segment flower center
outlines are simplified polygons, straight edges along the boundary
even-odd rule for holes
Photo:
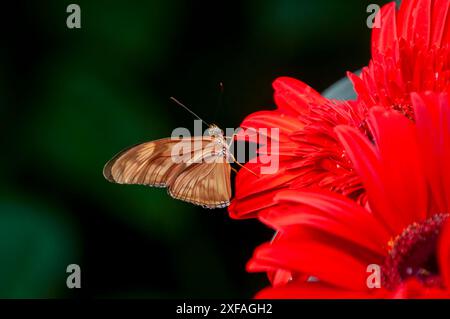
[[[414,122],[415,120],[414,112],[412,107],[411,105],[401,104],[396,104],[392,106],[392,109],[398,111],[410,120]]]
[[[414,223],[405,228],[401,235],[397,236],[390,244],[391,248],[382,268],[382,274],[383,286],[389,289],[395,289],[395,287],[407,279],[413,277],[417,279],[427,286],[437,287],[441,285],[437,260],[436,247],[437,249],[437,242],[442,226],[450,214],[437,214],[432,217],[420,223]]]

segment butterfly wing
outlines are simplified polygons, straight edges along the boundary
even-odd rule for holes
[[[169,185],[168,191],[171,196],[177,199],[185,201],[208,208],[221,208],[229,205],[231,196],[230,173],[231,168],[229,163],[213,162],[215,163],[198,163],[192,164],[183,169],[178,175],[174,176]]]
[[[187,165],[183,161],[179,162],[175,161],[172,156],[172,150],[176,145],[182,150],[187,150],[181,156],[191,157],[193,153],[204,147],[208,141],[202,138],[186,138],[182,139],[172,138],[165,138],[132,146],[122,151],[118,154],[106,164],[103,170],[104,177],[109,181],[121,184],[136,184],[159,187],[166,187],[168,180],[176,170],[176,169]]]
[[[208,136],[185,139],[175,139],[169,138],[140,144],[129,148],[119,153],[105,165],[103,173],[106,179],[112,182],[123,184],[137,184],[161,187],[168,187],[169,194],[174,198],[210,208],[228,207],[231,196],[230,173],[231,167],[226,161],[225,155],[218,152],[221,148]],[[189,151],[180,154],[180,161],[174,161],[172,157],[172,151],[175,146],[179,147],[182,142],[181,148]]]

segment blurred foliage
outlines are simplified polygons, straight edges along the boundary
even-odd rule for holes
[[[65,285],[66,277],[66,266],[79,259],[78,248],[74,241],[76,237],[76,233],[73,227],[74,222],[70,223],[63,211],[50,208],[26,196],[20,197],[11,194],[6,198],[2,196],[0,202],[0,298],[45,298],[61,296],[67,289]]]
[[[262,2],[258,1],[253,2],[252,8],[255,12],[251,16],[254,20],[253,31],[269,45],[277,47],[281,50],[292,49],[298,49],[312,42],[320,42],[339,41],[346,41],[331,36],[333,32],[329,32],[329,26],[339,25],[339,29],[344,33],[350,31],[355,22],[354,15],[350,14],[354,4],[348,5],[338,1],[328,0],[317,1],[297,0],[270,0]],[[342,19],[346,14],[350,18]]]
[[[111,184],[103,179],[102,167],[113,155],[129,145],[170,135],[172,129],[179,126],[192,127],[192,116],[167,101],[170,95],[178,97],[208,121],[216,122],[223,127],[236,127],[248,113],[273,106],[270,84],[275,77],[285,75],[295,76],[319,90],[325,89],[348,70],[357,70],[368,61],[370,30],[365,26],[367,1],[297,0],[274,0],[210,3],[177,0],[128,1],[78,1],[82,14],[81,30],[66,29],[66,7],[71,1],[54,0],[14,3],[6,19],[10,18],[0,59],[0,138],[2,150],[0,180],[0,297],[163,297],[249,297],[266,284],[265,275],[246,274],[245,265],[255,246],[271,237],[271,231],[254,221],[231,221],[224,210],[209,211],[170,199],[164,190]],[[78,292],[65,289],[66,267],[70,263],[80,264],[82,271],[82,290]],[[217,110],[218,82],[225,82],[223,108]],[[336,97],[348,95],[348,84],[328,92]]]

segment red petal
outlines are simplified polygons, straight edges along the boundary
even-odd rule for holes
[[[260,260],[264,263],[276,268],[284,269],[312,275],[327,283],[354,290],[367,290],[366,281],[367,275],[366,270],[367,266],[344,252],[322,244],[310,242],[297,242],[295,243],[283,243],[263,244],[255,250],[253,259]]]
[[[395,60],[397,60],[399,55],[399,51],[397,35],[395,13],[395,3],[391,2],[381,8],[379,14],[381,18],[381,28],[374,28],[372,32],[372,55],[375,56],[379,53],[385,54],[387,53],[394,56]]]
[[[413,16],[414,22],[413,29],[414,39],[414,43],[423,45],[428,46],[430,42],[431,36],[431,6],[432,0],[421,0],[416,3],[415,11]]]
[[[245,136],[250,136],[249,140],[253,142],[259,142],[254,136],[257,134],[267,136],[271,139],[278,140],[286,142],[290,141],[288,135],[291,133],[303,128],[304,124],[296,118],[277,111],[259,111],[248,116],[241,124],[241,128],[245,129],[238,133],[238,139],[243,140]],[[272,136],[272,128],[278,129],[279,137],[275,136]]]
[[[388,193],[387,195],[381,175],[381,165],[379,155],[367,139],[360,132],[353,128],[346,126],[338,126],[335,129],[339,139],[343,145],[355,168],[359,174],[362,180],[368,195],[370,206],[380,222],[381,222],[391,231],[392,235],[400,234],[405,226],[399,218],[396,211],[390,206]]]
[[[429,287],[424,286],[422,283],[415,279],[410,279],[403,283],[392,293],[388,297],[392,299],[446,299],[450,298],[450,291],[442,289]]]
[[[446,212],[450,212],[450,164],[449,166],[450,158],[450,105],[447,94],[442,94],[440,97],[439,106],[440,116],[439,131],[440,135],[440,139],[438,143],[440,145],[442,157],[439,162],[441,168],[442,184],[444,185],[445,197],[447,199],[446,208]]]
[[[278,77],[273,83],[273,88],[275,89],[274,98],[279,110],[288,114],[295,116],[297,116],[309,111],[310,105],[320,105],[326,102],[328,99],[323,98],[319,93],[304,83],[296,79],[288,77]]]
[[[249,163],[245,164],[246,169],[240,169],[236,177],[236,183],[235,198],[240,199],[249,196],[262,193],[266,191],[270,191],[282,187],[286,187],[290,181],[291,181],[299,175],[294,172],[281,167],[276,174],[260,174],[261,166],[265,166],[268,164],[254,163]],[[258,174],[258,176],[253,175],[248,169]]]
[[[270,264],[266,264],[259,260],[250,260],[247,264],[246,268],[248,272],[267,272],[267,275],[271,283],[274,287],[286,285],[290,281],[291,281],[293,276],[291,271],[286,270],[272,267]],[[302,278],[307,279],[307,276],[301,276]]]
[[[441,47],[442,43],[443,37],[446,31],[446,24],[448,27],[449,23],[447,23],[449,6],[448,0],[435,0],[433,8],[432,17],[432,36],[430,45],[432,46]]]
[[[450,205],[449,201],[450,195],[450,170],[448,166],[448,162],[450,158],[450,114],[449,109],[450,107],[447,95],[442,95],[427,93],[420,96],[412,93],[411,97],[416,117],[416,123],[423,162],[424,164],[423,169],[426,173],[429,182],[431,187],[431,191],[434,201],[435,210],[431,213],[440,213],[448,210]]]
[[[413,23],[414,15],[414,10],[417,4],[417,0],[403,0],[400,7],[398,14],[398,20],[397,18],[398,23],[399,35],[404,39],[412,39],[412,35],[414,35]]]
[[[237,198],[233,199],[228,209],[231,218],[236,219],[243,219],[252,218],[256,217],[259,211],[275,205],[274,196],[278,190],[276,189],[269,191],[264,192],[251,196],[245,196],[239,199]]]
[[[439,270],[444,284],[446,288],[450,290],[450,221],[447,221],[443,226],[439,237],[438,248],[438,254]]]
[[[394,111],[387,111],[383,108],[372,108],[369,115],[369,122],[377,144],[381,161],[382,169],[383,186],[395,213],[405,226],[414,222],[426,219],[428,207],[426,181],[422,167],[421,156],[418,146],[414,124],[404,116],[398,112]]]
[[[283,287],[273,288],[266,288],[257,293],[255,298],[260,299],[356,299],[379,298],[384,298],[386,291],[379,289],[374,290],[373,293],[365,292],[344,290],[317,282],[305,283],[302,285],[288,285]]]
[[[290,190],[285,190],[277,193],[274,200],[282,205],[280,209],[274,208],[261,213],[260,218],[266,223],[279,230],[282,226],[297,225],[305,225],[332,235],[337,236],[354,243],[365,247],[381,255],[384,255],[386,246],[390,238],[389,234],[379,222],[375,219],[373,215],[345,197],[334,193]]]
[[[358,96],[359,100],[361,100],[361,104],[364,101],[368,101],[373,104],[375,103],[373,96],[375,92],[369,92],[369,88],[360,77],[352,73],[348,72],[347,77],[349,78],[353,85],[354,89]]]

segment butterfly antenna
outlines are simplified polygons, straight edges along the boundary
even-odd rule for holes
[[[171,100],[177,104],[182,107],[198,119],[202,121],[202,122],[208,126],[210,126],[210,124],[205,121],[201,118],[195,113],[191,110],[185,105],[179,101],[175,98],[174,97],[170,97]]]
[[[229,152],[229,154],[231,157],[234,163],[241,167],[241,168],[246,170],[248,171],[257,177],[260,177],[257,174],[250,169],[246,167],[237,161],[233,154]]]
[[[219,92],[217,106],[214,113],[213,119],[215,120],[217,116],[218,110],[221,109],[222,109],[223,103],[224,87],[223,82],[219,82]]]
[[[241,168],[246,170],[250,172],[252,174],[257,177],[259,177],[255,172],[248,168],[236,161],[235,160],[235,164],[236,164],[241,167]]]

